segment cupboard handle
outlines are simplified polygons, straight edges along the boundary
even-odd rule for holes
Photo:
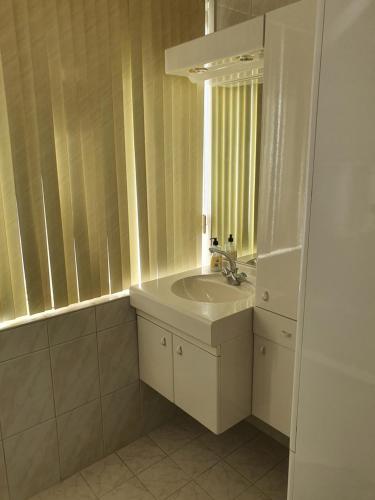
[[[166,337],[162,337],[160,342],[162,346],[166,346],[167,344]]]
[[[269,293],[266,289],[266,292],[265,290],[262,296],[262,298],[264,301],[268,301],[269,299]]]
[[[266,351],[266,347],[265,346],[261,346],[259,349],[260,353],[264,355],[265,355]]]
[[[284,336],[289,338],[292,337],[292,333],[289,332],[285,330],[281,330],[281,332]]]
[[[178,355],[182,355],[183,353],[183,351],[182,346],[178,346],[176,351]]]

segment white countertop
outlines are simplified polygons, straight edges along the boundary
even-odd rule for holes
[[[254,284],[245,283],[241,285],[247,287],[249,294],[238,300],[228,302],[212,303],[189,300],[175,295],[171,290],[173,283],[182,278],[196,275],[211,274],[209,268],[204,267],[146,282],[130,288],[130,302],[133,307],[190,335],[207,344],[215,346],[237,336],[247,330],[251,331],[252,311],[255,298],[255,270],[247,268],[243,270],[249,275],[249,281]],[[225,277],[222,282],[225,283]]]

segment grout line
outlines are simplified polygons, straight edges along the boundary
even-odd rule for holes
[[[35,354],[33,353],[38,353],[44,350],[49,349],[49,345],[47,341],[47,345],[32,350],[28,352],[16,355],[9,358],[3,359],[0,362],[0,366],[5,363],[27,357],[28,356]],[[0,334],[1,336],[1,331]]]
[[[82,479],[88,487],[90,491],[94,496],[97,499],[101,498],[96,494],[91,486],[82,473],[83,469],[82,470],[78,472],[78,473]],[[91,465],[93,465],[98,462],[95,462],[95,463]],[[112,489],[111,491],[113,491]]]
[[[56,348],[66,344],[72,343],[81,339],[83,339],[95,334],[96,334],[96,329],[95,331],[91,331],[86,333],[81,334],[76,337],[69,339],[57,342],[57,343],[50,344],[50,348]]]
[[[28,357],[38,354],[41,352],[49,350],[49,346],[47,343],[47,345],[41,348],[34,351],[28,352],[29,353],[24,353],[20,355],[6,360],[0,361],[0,365],[6,364],[12,362],[27,358]]]
[[[35,428],[40,426],[57,420],[55,416],[47,418],[47,419],[40,422],[24,429],[8,436],[2,436],[2,440],[3,442],[13,438],[19,436],[24,433],[32,430]]]

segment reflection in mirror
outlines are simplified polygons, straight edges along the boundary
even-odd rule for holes
[[[260,151],[262,84],[259,79],[226,82],[212,88],[212,122],[211,185],[211,235],[218,237],[220,244],[224,247],[229,234],[233,234],[237,248],[238,257],[256,253],[257,192]]]

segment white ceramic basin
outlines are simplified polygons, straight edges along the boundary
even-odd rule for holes
[[[220,273],[209,274],[209,269],[199,268],[163,277],[137,285],[133,285],[130,289],[130,299],[132,307],[136,308],[141,316],[153,318],[168,326],[193,337],[202,342],[211,346],[216,346],[235,338],[247,331],[252,323],[252,309],[254,304],[255,286],[245,281],[239,286],[230,285]],[[241,269],[249,275],[249,281],[255,284],[256,276],[252,269]]]
[[[218,275],[209,274],[205,275],[198,275],[181,278],[173,283],[171,287],[172,292],[179,297],[192,301],[211,303],[220,303],[237,301],[246,298],[249,294],[251,286],[250,284],[245,282],[238,286],[234,286],[227,283],[225,278],[220,274]]]

